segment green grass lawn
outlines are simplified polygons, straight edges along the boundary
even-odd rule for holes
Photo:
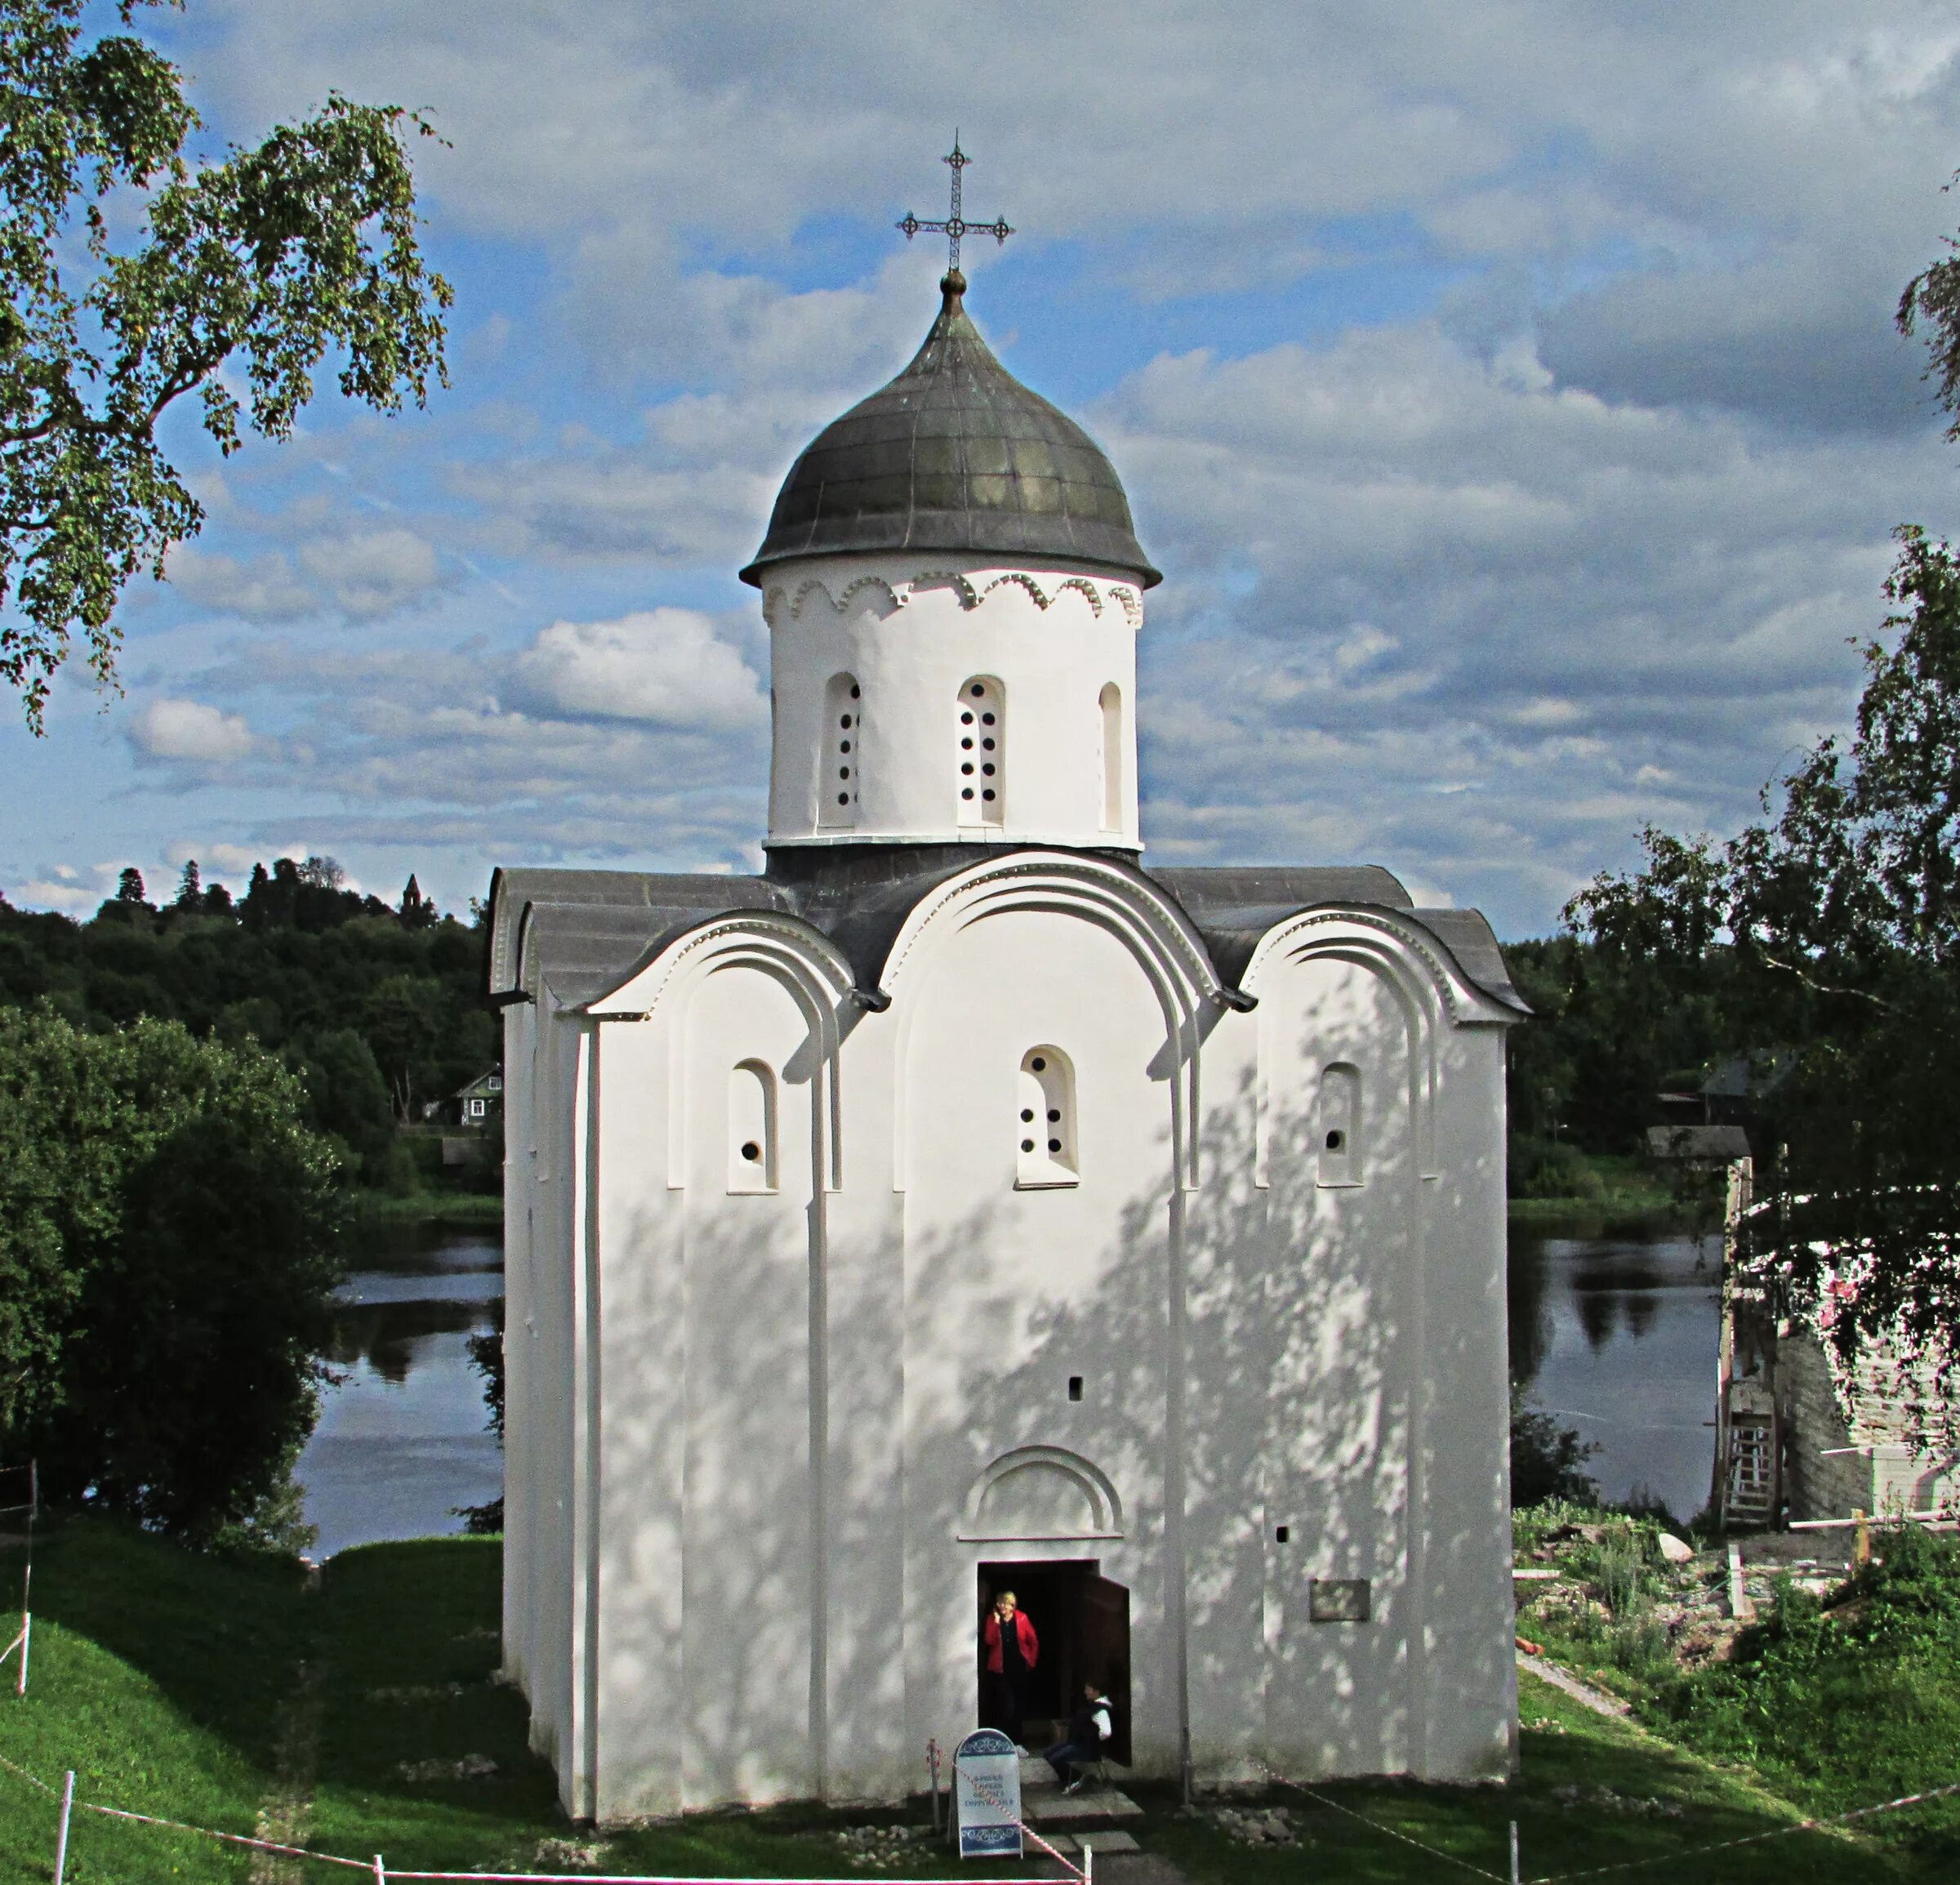
[[[488,1680],[495,1666],[498,1541],[456,1539],[364,1548],[335,1559],[323,1593],[308,1594],[296,1571],[278,1562],[194,1557],[106,1523],[77,1520],[44,1540],[37,1557],[33,1682],[25,1702],[0,1689],[0,1754],[52,1781],[74,1766],[81,1797],[245,1833],[281,1792],[279,1746],[292,1756],[310,1709],[317,1727],[302,1843],[406,1867],[510,1869],[537,1863],[541,1842],[577,1836],[559,1818],[551,1774],[527,1752],[522,1699]],[[1646,1876],[1743,1885],[1933,1878],[1899,1847],[1807,1832],[1685,1864],[1673,1854],[1788,1824],[1798,1813],[1742,1772],[1717,1768],[1624,1723],[1603,1721],[1525,1677],[1522,1782],[1512,1789],[1346,1783],[1325,1791],[1355,1812],[1502,1876],[1508,1820],[1520,1821],[1526,1878],[1634,1859],[1661,1858]],[[1465,1874],[1292,1791],[1276,1789],[1303,1834],[1298,1848],[1249,1851],[1178,1811],[1174,1790],[1138,1784],[1141,1841],[1205,1885],[1319,1885],[1321,1881],[1427,1881]],[[845,1872],[834,1834],[844,1825],[924,1820],[921,1800],[908,1811],[799,1808],[699,1816],[607,1838],[604,1863],[615,1870],[794,1877]],[[69,1876],[83,1885],[246,1877],[246,1857],[210,1842],[78,1816]],[[53,1803],[0,1769],[0,1881],[47,1879],[55,1834]],[[494,1775],[474,1780],[409,1780],[402,1765],[473,1754],[496,1762]],[[960,1870],[928,1846],[906,1875],[954,1877]],[[16,1575],[16,1553],[0,1554],[0,1589]]]

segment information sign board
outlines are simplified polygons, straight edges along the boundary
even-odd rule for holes
[[[954,1755],[954,1776],[959,1856],[964,1858],[1022,1858],[1023,1851],[1021,1826],[1020,1757],[1007,1736],[994,1729],[981,1729],[964,1738]]]

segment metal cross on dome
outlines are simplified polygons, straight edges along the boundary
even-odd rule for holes
[[[962,219],[962,170],[972,161],[960,150],[957,130],[953,150],[942,160],[952,168],[949,218],[941,221],[924,221],[910,212],[895,226],[906,235],[908,241],[921,231],[947,234],[949,243],[949,273],[959,272],[960,240],[964,234],[991,234],[1000,245],[1015,230],[999,216],[991,223],[970,223]]]

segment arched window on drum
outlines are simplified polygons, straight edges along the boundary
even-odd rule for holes
[[[957,822],[963,827],[1002,825],[1005,805],[1005,736],[1004,688],[997,679],[976,675],[960,684],[956,713]]]
[[[1075,1076],[1069,1057],[1051,1044],[1031,1048],[1022,1057],[1018,1084],[1016,1188],[1045,1188],[1079,1184],[1080,1172],[1077,1147]]]
[[[1100,781],[1102,797],[1101,831],[1117,833],[1124,828],[1125,789],[1123,760],[1123,711],[1121,690],[1114,682],[1105,684],[1099,695],[1099,718],[1101,746]]]
[[[858,818],[862,751],[863,723],[861,688],[853,675],[841,673],[831,676],[826,687],[824,753],[818,784],[818,822],[821,827],[840,827],[853,825]]]

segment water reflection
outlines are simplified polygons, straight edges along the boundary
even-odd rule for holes
[[[503,1289],[501,1239],[494,1233],[416,1229],[388,1231],[369,1238],[339,1297],[340,1308],[327,1358],[336,1378],[323,1395],[322,1418],[297,1466],[309,1521],[320,1530],[317,1551],[324,1556],[356,1543],[453,1532],[461,1528],[452,1508],[494,1500],[501,1491],[501,1455],[487,1428],[480,1379],[469,1364],[468,1339],[493,1327]]]
[[[1509,1318],[1513,1379],[1532,1387],[1537,1401],[1600,1448],[1586,1466],[1609,1500],[1624,1500],[1643,1493],[1658,1497],[1683,1520],[1698,1512],[1708,1498],[1713,1455],[1712,1416],[1718,1317],[1720,1241],[1681,1237],[1647,1241],[1548,1238],[1514,1232],[1510,1242]]]

